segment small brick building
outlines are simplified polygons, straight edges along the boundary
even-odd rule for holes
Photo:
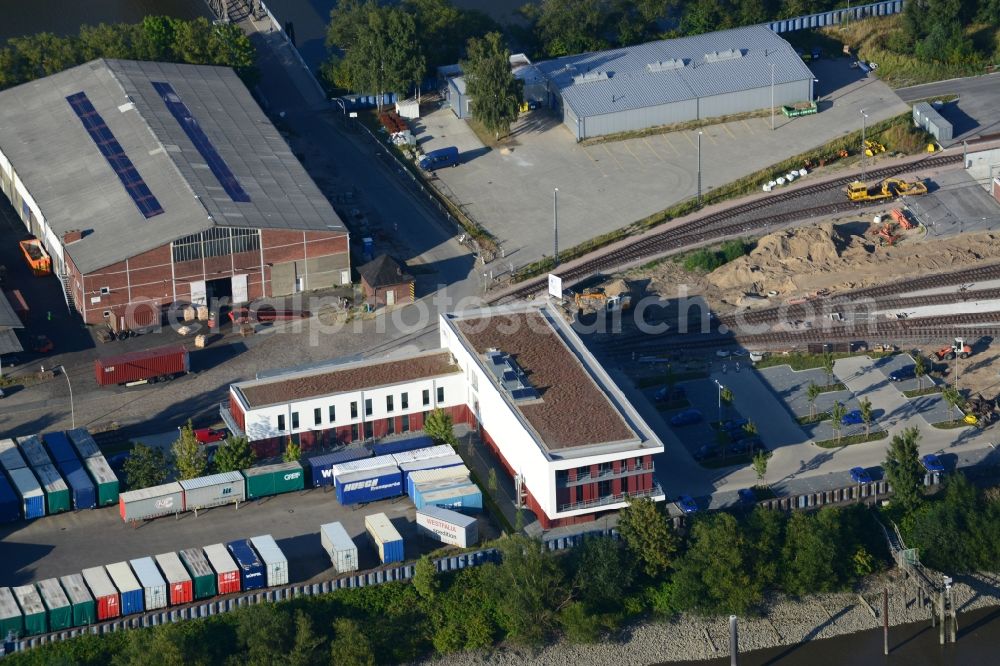
[[[152,324],[171,303],[209,304],[215,298],[237,303],[351,283],[347,229],[235,73],[229,68],[101,59],[0,92],[0,188],[24,223],[27,233],[40,239],[50,254],[69,306],[75,308],[88,324],[112,321],[123,329]]]
[[[414,277],[407,272],[404,265],[388,255],[383,254],[358,268],[366,301],[374,306],[389,306],[401,303],[412,303],[415,298],[415,286]]]

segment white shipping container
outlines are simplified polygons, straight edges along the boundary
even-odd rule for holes
[[[462,458],[455,454],[433,458],[399,463],[400,470],[405,473],[411,473],[424,470],[440,468],[446,468],[449,466],[461,466],[463,462]]]
[[[443,444],[399,453],[392,455],[397,465],[405,462],[409,462],[452,455],[456,453],[453,447],[447,444]]]
[[[155,560],[159,567],[166,581],[170,585],[181,584],[189,582],[192,580],[187,570],[181,561],[177,553],[173,552],[160,554],[155,556]]]
[[[13,439],[2,439],[0,442],[0,466],[9,471],[16,469],[28,467],[25,461]]]
[[[119,592],[123,594],[135,591],[142,591],[142,587],[126,562],[122,561],[104,566]]]
[[[119,497],[120,510],[121,516],[125,522],[145,520],[165,515],[179,513],[184,511],[184,492],[180,483],[174,482],[122,493]]]
[[[25,617],[35,615],[40,613],[45,614],[45,609],[41,597],[36,589],[33,585],[24,585],[26,586],[13,587],[12,591],[20,606]]]
[[[468,482],[471,478],[469,469],[464,465],[456,465],[458,466],[427,470],[420,470],[411,472],[408,477],[409,481],[412,485],[417,485],[444,480],[455,480],[461,482]]]
[[[63,576],[59,579],[66,594],[71,603],[75,605],[79,604],[83,604],[94,600],[93,597],[87,589],[84,579],[81,574],[72,574]]]
[[[251,543],[265,565],[266,571],[267,586],[271,587],[289,584],[289,572],[287,559],[280,549],[271,535],[262,535],[250,538]]]
[[[332,481],[335,485],[339,475],[358,471],[369,470],[382,467],[391,466],[397,466],[393,455],[384,455],[336,464],[331,467]]]
[[[166,582],[158,570],[152,556],[130,560],[130,564],[144,590],[145,609],[146,611],[164,608],[168,605]]]
[[[184,490],[184,501],[185,509],[195,511],[206,508],[245,501],[245,479],[239,472],[233,471],[181,481],[180,485]]]
[[[13,593],[8,587],[0,587],[0,620],[8,620],[22,617],[22,614],[18,606]],[[0,639],[6,639],[6,636],[0,636]]]
[[[416,521],[419,531],[444,543],[464,548],[474,545],[478,542],[478,521],[473,517],[467,516],[457,512],[434,506],[426,506],[416,512]]]
[[[339,521],[321,525],[320,530],[321,542],[324,549],[328,554],[337,572],[342,573],[358,570],[358,550],[356,545]]]

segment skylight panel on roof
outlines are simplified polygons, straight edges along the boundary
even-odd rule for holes
[[[155,90],[159,94],[167,108],[192,142],[216,178],[230,197],[235,202],[250,202],[250,198],[226,163],[218,153],[216,149],[186,105],[175,91],[171,84],[163,82],[151,82]]]
[[[573,76],[573,81],[574,85],[579,84],[605,80],[609,78],[608,72],[604,71],[592,71],[586,73]]]
[[[647,64],[647,70],[652,73],[681,69],[685,67],[685,61],[682,59],[673,58],[665,61],[659,61]]]
[[[706,62],[719,62],[742,58],[746,52],[740,49],[729,49],[724,51],[715,51],[706,53],[704,57]]]
[[[103,119],[84,92],[79,92],[65,98],[66,99],[99,150],[114,171],[143,216],[148,219],[164,212],[160,204],[144,181]]]

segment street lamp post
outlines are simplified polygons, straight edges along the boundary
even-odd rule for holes
[[[774,101],[775,72],[775,66],[772,62],[770,66],[771,70],[771,130],[774,131],[774,120],[775,116],[774,109],[775,108]]]
[[[68,386],[70,396],[71,416],[71,420],[72,428],[75,428],[75,408],[72,387],[68,373],[66,370],[64,365],[60,365],[55,369],[59,369],[65,378]]]
[[[559,261],[558,238],[558,204],[557,202],[558,188],[554,188],[553,195],[553,208],[554,230],[554,252],[553,256],[554,260],[554,266],[558,266]]]
[[[700,208],[702,193],[702,182],[701,167],[702,163],[701,156],[701,141],[703,132],[699,129],[698,133],[697,152],[697,203]]]
[[[721,407],[721,396],[724,386],[717,380],[713,380],[718,388],[718,422],[721,423],[722,421],[721,416],[722,412]]]
[[[861,168],[862,182],[866,182],[866,174],[865,170],[866,166],[866,120],[868,116],[863,108],[859,110],[862,117],[862,131],[861,160]]]

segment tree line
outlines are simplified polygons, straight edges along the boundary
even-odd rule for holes
[[[97,58],[124,59],[228,66],[233,68],[249,84],[256,80],[255,51],[247,36],[234,24],[213,24],[203,17],[190,20],[181,20],[164,16],[147,16],[138,24],[100,24],[96,26],[82,26],[78,35],[63,37],[47,32],[9,39],[4,48],[0,48],[0,90],[50,75]]]

